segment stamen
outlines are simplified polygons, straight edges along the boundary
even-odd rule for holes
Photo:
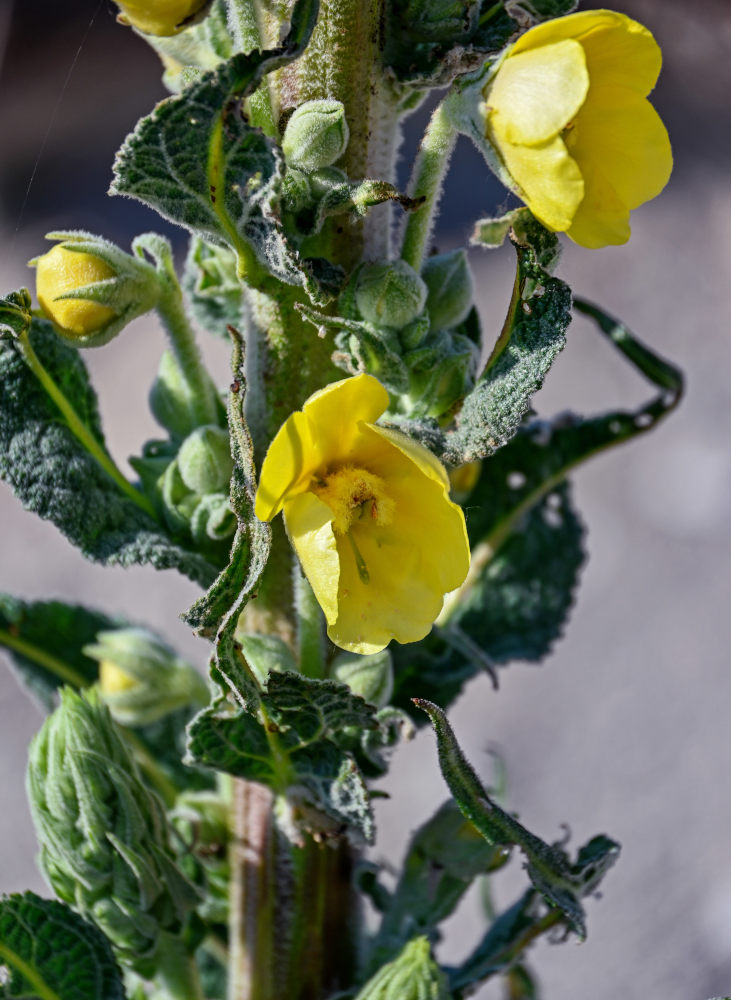
[[[351,546],[355,560],[357,570],[361,581],[365,584],[370,584],[370,576],[364,559],[358,548],[352,533],[349,530],[346,534]]]

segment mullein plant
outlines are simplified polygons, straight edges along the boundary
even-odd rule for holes
[[[87,558],[103,564],[178,570],[200,585],[201,595],[182,618],[212,645],[207,682],[153,631],[115,615],[53,600],[24,601],[0,594],[0,641],[12,666],[49,715],[29,750],[28,790],[44,874],[57,899],[19,893],[0,901],[0,996],[87,1000],[326,1000],[461,1000],[495,977],[512,1000],[538,995],[526,954],[532,941],[586,936],[585,904],[619,854],[619,845],[603,832],[577,847],[547,842],[515,819],[502,788],[488,789],[464,756],[445,713],[471,679],[517,660],[541,661],[564,628],[584,558],[584,529],[573,505],[568,473],[587,458],[646,432],[672,411],[682,394],[682,376],[600,308],[576,297],[556,274],[561,234],[589,249],[628,241],[630,211],[662,191],[673,163],[666,131],[647,97],[660,73],[660,50],[647,28],[612,10],[574,12],[572,0],[211,0],[119,0],[119,21],[159,52],[170,95],[141,120],[116,154],[111,195],[138,199],[189,232],[188,256],[179,266],[165,237],[146,232],[127,251],[84,231],[51,233],[52,248],[34,259],[37,307],[25,288],[0,302],[0,472],[25,507],[52,521]],[[459,134],[470,138],[516,200],[501,217],[475,220],[472,245],[512,244],[516,273],[502,330],[482,328],[466,251],[433,252],[432,233],[444,179]],[[123,474],[107,448],[83,352],[122,334],[130,320],[154,309],[169,337],[149,399],[161,432],[131,459],[136,481]],[[539,418],[530,404],[563,347],[573,312],[583,313],[654,389],[645,405],[598,415]],[[372,782],[384,775],[396,745],[427,724],[435,733],[446,798],[412,837],[400,870],[366,860],[375,837]],[[489,894],[491,876],[515,855],[522,857],[526,883],[517,899],[488,907],[468,954],[455,966],[440,960],[440,928],[477,879]],[[401,125],[434,90],[434,108],[404,191],[395,184]],[[229,340],[232,372],[222,391],[203,365],[197,331]]]

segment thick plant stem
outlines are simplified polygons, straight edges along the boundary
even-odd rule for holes
[[[72,405],[41,363],[26,333],[18,338],[16,342],[26,363],[60,411],[70,430],[90,455],[95,459],[126,495],[130,499],[149,516],[156,519],[155,511],[149,500],[130,483],[116,465],[106,450],[80,418]]]
[[[419,148],[408,193],[414,199],[425,198],[421,207],[409,214],[405,225],[401,258],[419,273],[426,254],[445,175],[458,135],[448,119],[443,104],[435,109]]]
[[[307,838],[303,846],[295,847],[278,831],[272,810],[273,798],[269,790],[250,781],[234,781],[233,810],[234,839],[230,857],[232,870],[230,938],[231,948],[228,1000],[320,1000],[350,985],[356,960],[354,932],[359,911],[352,887],[352,857],[347,845],[325,846]]]

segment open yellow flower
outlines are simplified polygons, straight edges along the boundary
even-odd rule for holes
[[[308,398],[302,410],[291,414],[275,437],[263,462],[254,513],[267,522],[283,510],[288,532],[306,575],[325,614],[331,641],[347,650],[367,655],[383,649],[390,641],[411,642],[425,637],[441,609],[444,595],[462,584],[469,566],[469,548],[462,510],[449,500],[447,475],[441,463],[426,449],[400,432],[374,425],[390,403],[387,391],[374,377],[363,374],[331,384]]]
[[[653,88],[661,69],[661,52],[649,30],[619,12],[593,9],[552,20],[528,30],[513,46],[483,90],[487,137],[498,153],[519,194],[536,217],[551,230],[566,232],[576,243],[593,248],[626,242],[630,236],[629,212],[659,194],[670,177],[673,156],[665,127],[646,97]]]

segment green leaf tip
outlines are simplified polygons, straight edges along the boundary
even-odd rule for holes
[[[492,801],[461,749],[444,712],[435,704],[425,699],[415,697],[414,703],[429,715],[436,733],[440,766],[443,775],[462,813],[491,845],[516,845],[526,857],[526,870],[531,881],[549,905],[561,911],[567,927],[583,940],[586,936],[585,914],[581,902],[583,897],[594,892],[600,880],[619,855],[619,845],[606,836],[595,838],[580,850],[576,862],[572,864],[566,853],[557,845],[549,845],[528,830],[513,817]]]

